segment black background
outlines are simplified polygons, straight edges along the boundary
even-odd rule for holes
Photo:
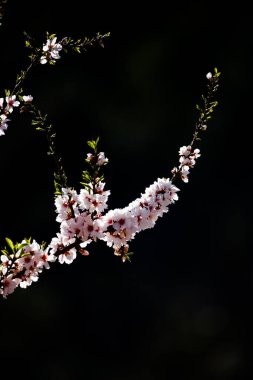
[[[1,97],[6,87],[12,89],[17,73],[28,64],[22,31],[32,34],[40,44],[45,42],[45,31],[56,33],[59,38],[70,35],[75,38],[110,31],[111,35],[104,48],[94,47],[84,54],[63,56],[56,66],[37,66],[24,85],[25,94],[33,94],[35,104],[48,114],[56,129],[58,148],[62,155],[70,183],[77,188],[87,151],[86,140],[100,135],[102,149],[111,161],[106,170],[107,189],[111,189],[109,208],[123,207],[138,196],[158,177],[169,176],[171,168],[177,163],[179,147],[190,142],[197,115],[195,107],[205,89],[206,73],[217,66],[222,72],[221,86],[218,97],[220,104],[200,146],[202,156],[190,176],[189,185],[181,184],[180,201],[159,221],[154,229],[141,233],[130,245],[135,254],[131,264],[123,264],[104,243],[99,242],[90,246],[90,257],[80,257],[70,266],[53,265],[51,269],[42,274],[39,281],[26,290],[19,289],[0,305],[1,337],[1,367],[11,378],[23,376],[34,379],[116,379],[125,380],[146,379],[251,379],[252,282],[253,274],[250,252],[252,228],[251,215],[251,150],[252,34],[248,10],[241,4],[235,8],[230,4],[223,11],[218,5],[207,3],[189,3],[167,8],[157,2],[138,11],[137,4],[103,5],[72,1],[65,5],[57,1],[9,1],[0,31],[1,45]],[[50,240],[59,229],[55,221],[52,179],[53,166],[46,154],[46,143],[43,135],[36,133],[30,125],[28,115],[21,115],[12,113],[7,134],[0,139],[1,159],[1,214],[0,223],[1,245],[6,235],[19,242],[24,237],[33,236],[37,241]]]

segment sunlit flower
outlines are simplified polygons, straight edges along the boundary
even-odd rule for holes
[[[1,261],[2,263],[0,269],[3,275],[5,275],[7,271],[8,266],[11,264],[11,260],[9,260],[9,258],[5,255],[1,255]]]
[[[76,249],[74,248],[71,249],[59,255],[59,259],[58,257],[60,263],[63,264],[63,263],[70,264],[76,259]]]
[[[31,103],[33,100],[33,96],[29,95],[25,96],[23,96],[23,99],[25,103]]]
[[[20,104],[20,102],[16,100],[16,95],[12,95],[14,96],[8,96],[4,99],[6,99],[7,106],[6,104],[5,110],[10,113],[14,112],[13,111],[13,107],[18,107]]]
[[[8,126],[7,122],[11,120],[7,119],[7,116],[3,114],[1,115],[0,116],[0,136],[5,134],[5,130],[7,130]]]
[[[63,50],[62,49],[62,45],[60,43],[56,43],[57,37],[53,37],[52,39],[48,39],[46,43],[46,44],[43,45],[43,49],[44,55],[41,56],[40,61],[41,64],[45,64],[48,62],[56,62],[54,61],[60,59],[59,51]]]
[[[98,155],[97,161],[97,165],[99,166],[106,165],[108,162],[108,158],[106,158],[104,152],[100,152]]]
[[[15,279],[14,280],[12,275],[10,275],[3,279],[2,284],[3,282],[3,289],[2,293],[4,298],[8,297],[6,296],[8,295],[14,292],[14,291],[18,285],[20,281],[21,280]]]

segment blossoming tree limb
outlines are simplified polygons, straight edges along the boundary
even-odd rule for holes
[[[54,262],[70,264],[76,259],[78,253],[84,256],[90,255],[86,247],[92,242],[101,240],[114,249],[114,254],[121,257],[123,262],[130,261],[129,243],[139,232],[153,227],[158,219],[168,212],[168,207],[177,201],[179,189],[175,183],[181,181],[188,182],[190,170],[195,166],[196,161],[200,156],[200,150],[196,146],[207,126],[214,110],[218,103],[215,99],[215,95],[218,89],[220,73],[216,68],[213,73],[207,73],[207,94],[202,97],[202,105],[196,105],[200,116],[195,126],[191,142],[179,149],[179,163],[171,170],[172,178],[160,178],[147,188],[141,196],[122,209],[108,210],[108,199],[110,192],[106,187],[103,171],[104,166],[108,164],[108,158],[98,148],[99,138],[87,142],[90,150],[86,158],[87,169],[82,172],[81,190],[76,190],[68,184],[62,161],[56,150],[55,135],[52,124],[48,121],[48,115],[43,114],[34,104],[32,95],[24,95],[22,87],[32,68],[37,65],[55,64],[61,57],[61,51],[67,53],[72,50],[81,53],[89,46],[98,43],[102,46],[104,40],[109,34],[102,35],[98,33],[95,37],[75,40],[69,37],[65,37],[57,42],[57,36],[47,34],[47,42],[41,47],[37,47],[33,39],[26,34],[26,45],[30,51],[30,65],[18,76],[12,91],[5,90],[5,97],[0,98],[0,136],[5,135],[8,125],[10,114],[16,109],[28,112],[32,117],[32,125],[39,131],[45,133],[48,143],[48,154],[54,158],[55,166],[54,180],[55,192],[56,221],[60,224],[59,230],[49,243],[44,242],[40,244],[34,239],[24,239],[19,243],[15,243],[9,238],[5,238],[6,244],[1,250],[0,269],[0,293],[5,298],[18,287],[25,288],[38,280],[40,273]]]

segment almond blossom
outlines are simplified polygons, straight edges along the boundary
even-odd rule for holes
[[[60,59],[59,51],[63,50],[62,49],[62,45],[60,43],[56,43],[57,38],[58,37],[48,38],[46,44],[44,44],[42,49],[44,53],[41,57],[40,59],[40,63],[42,64],[46,64],[48,62],[54,63],[56,60]]]
[[[13,107],[17,108],[20,106],[21,102],[17,100],[16,99],[16,95],[11,95],[13,96],[6,96],[4,100],[4,98],[0,98],[0,136],[1,136],[5,135],[5,131],[6,131],[8,127],[8,123],[10,119],[6,117],[15,110]],[[21,98],[23,98],[24,104],[31,103],[33,99],[34,98],[30,95],[27,96],[25,95]]]
[[[19,279],[13,278],[13,276],[11,275],[9,275],[3,279],[3,287],[2,294],[5,299],[9,294],[13,293],[17,286],[19,285],[20,281]]]
[[[108,163],[108,160],[105,156],[104,152],[100,152],[98,155],[97,161],[97,165],[100,166],[104,165]]]
[[[19,251],[7,258],[4,254],[1,258],[0,272],[3,278],[2,281],[2,288],[0,291],[5,298],[14,291],[17,286],[24,288],[31,285],[34,282],[38,281],[39,275],[44,269],[49,269],[49,262],[55,262],[56,258],[51,252],[50,253],[48,247],[45,251],[35,240],[31,243],[26,243],[26,241],[22,241],[24,247]]]
[[[5,255],[1,255],[2,269],[2,273],[4,276],[7,272],[8,267],[11,265],[11,260]]]
[[[180,164],[179,169],[175,168],[173,169],[174,173],[179,172],[182,180],[187,183],[188,181],[188,176],[191,168],[195,167],[196,159],[200,157],[200,149],[195,149],[192,153],[192,146],[190,145],[188,146],[184,146],[180,148],[179,153],[180,157],[179,160]]]
[[[28,96],[23,96],[23,99],[25,103],[31,103],[33,100],[33,96],[31,95],[26,95]]]
[[[19,244],[14,245],[11,240],[6,238],[9,249],[5,247],[0,258],[0,278],[1,282],[0,293],[5,298],[19,286],[24,289],[37,281],[42,271],[50,268],[50,264],[57,261],[62,264],[71,264],[77,257],[78,252],[84,256],[90,255],[86,248],[89,244],[98,240],[104,241],[108,246],[114,248],[114,254],[121,257],[123,262],[129,259],[129,243],[140,232],[154,227],[158,219],[169,211],[169,206],[177,201],[180,189],[174,185],[175,179],[180,179],[184,182],[188,183],[190,171],[195,165],[197,160],[200,156],[200,150],[192,148],[198,139],[198,133],[204,130],[205,124],[208,119],[208,112],[215,107],[217,102],[213,102],[212,99],[205,99],[205,110],[201,114],[200,118],[195,130],[191,144],[180,147],[179,152],[179,165],[172,169],[172,178],[159,178],[142,193],[139,197],[123,208],[118,208],[107,211],[110,190],[105,190],[104,176],[100,171],[102,166],[106,165],[108,161],[103,152],[97,153],[97,144],[99,139],[88,142],[94,153],[87,153],[86,161],[92,169],[92,174],[88,171],[83,172],[83,187],[79,192],[73,188],[69,188],[65,185],[56,188],[58,194],[55,199],[56,214],[56,220],[59,224],[59,230],[48,245],[38,243],[34,240],[24,240]],[[13,107],[18,107],[20,103],[15,96],[0,98],[0,136],[7,128],[7,115],[13,111]],[[43,49],[45,56],[41,58],[41,64],[59,58],[59,52],[61,48],[55,37],[48,40]],[[212,84],[214,93],[217,87],[219,73],[216,68],[214,76],[207,74],[207,79],[210,80],[209,93]],[[32,101],[32,95],[23,96],[23,100],[26,104]]]
[[[6,130],[7,130],[8,126],[7,122],[10,121],[5,114],[1,114],[3,115],[0,115],[0,136],[4,135]]]
[[[93,241],[101,240],[114,249],[115,255],[122,255],[122,261],[127,260],[124,252],[128,252],[128,243],[140,232],[154,227],[158,219],[168,212],[168,207],[177,201],[179,189],[173,184],[169,178],[158,178],[151,186],[147,187],[143,194],[124,208],[105,211],[108,207],[109,190],[105,190],[105,183],[101,181],[89,184],[78,193],[75,189],[63,188],[62,193],[55,198],[56,214],[56,219],[60,224],[60,230],[45,249],[35,241],[26,244],[18,253],[9,257],[1,256],[0,272],[3,276],[1,293],[6,296],[14,291],[17,286],[25,288],[38,280],[40,274],[44,269],[49,269],[51,263],[57,261],[62,264],[70,264],[76,259],[78,251],[86,257],[89,253],[85,248]],[[190,167],[195,166],[195,160],[200,156],[198,148],[192,152],[191,146],[184,146],[179,149],[180,161],[179,171],[182,181],[187,182]],[[106,164],[107,160],[102,152],[97,155]]]
[[[20,102],[16,100],[16,95],[12,95],[14,96],[7,96],[5,99],[7,104],[5,110],[7,111],[5,112],[12,113],[13,111],[13,107],[18,107],[20,104]]]

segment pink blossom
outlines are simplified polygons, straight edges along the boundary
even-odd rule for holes
[[[62,49],[62,45],[60,43],[56,43],[57,37],[53,37],[53,38],[47,40],[46,44],[43,45],[43,49],[44,55],[41,56],[40,61],[41,64],[45,64],[50,61],[55,62],[55,60],[61,59],[60,58],[59,51],[63,50]]]
[[[31,95],[26,95],[28,96],[23,96],[23,99],[25,103],[31,103],[33,100],[33,96]]]
[[[91,214],[92,212],[101,213],[108,207],[107,203],[108,199],[109,194],[110,196],[110,191],[104,191],[103,188],[104,184],[100,184],[100,188],[98,185],[95,189],[96,194],[90,193],[85,189],[81,189],[80,194],[78,198],[79,203],[79,207],[83,210],[88,210]]]
[[[192,153],[192,148],[190,144],[188,147],[184,146],[180,148],[179,153],[180,157],[179,160],[180,164],[179,169],[181,179],[185,182],[189,182],[188,175],[189,177],[190,168],[192,168],[195,166],[197,157],[200,157],[200,149],[195,149]]]
[[[16,100],[16,95],[12,95],[14,96],[8,96],[5,98],[6,100],[7,105],[6,106],[5,110],[10,113],[14,112],[13,111],[13,107],[18,107],[20,104],[20,102]]]
[[[188,157],[190,155],[191,151],[191,149],[192,149],[190,145],[188,146],[182,146],[179,151],[179,155],[182,156]]]
[[[108,158],[106,158],[104,152],[100,152],[98,155],[97,161],[97,165],[99,166],[106,165],[108,162]]]
[[[0,136],[5,134],[5,132],[3,131],[7,130],[8,126],[7,121],[8,123],[9,119],[7,119],[7,116],[3,114],[1,115],[0,116]]]
[[[1,265],[0,269],[3,275],[5,275],[7,271],[8,266],[11,264],[11,260],[9,260],[9,258],[5,255],[1,255],[1,260],[2,264],[0,264]]]
[[[59,255],[59,259],[58,257],[60,263],[63,264],[63,263],[70,264],[76,259],[76,249],[74,248],[71,249]]]
[[[88,153],[87,156],[87,161],[89,161],[89,162],[93,160],[94,159],[94,155],[92,153]]]
[[[9,294],[13,293],[16,288],[18,285],[20,281],[18,279],[14,279],[12,275],[8,275],[7,277],[3,279],[2,284],[3,282],[3,289],[2,294],[5,299]]]

